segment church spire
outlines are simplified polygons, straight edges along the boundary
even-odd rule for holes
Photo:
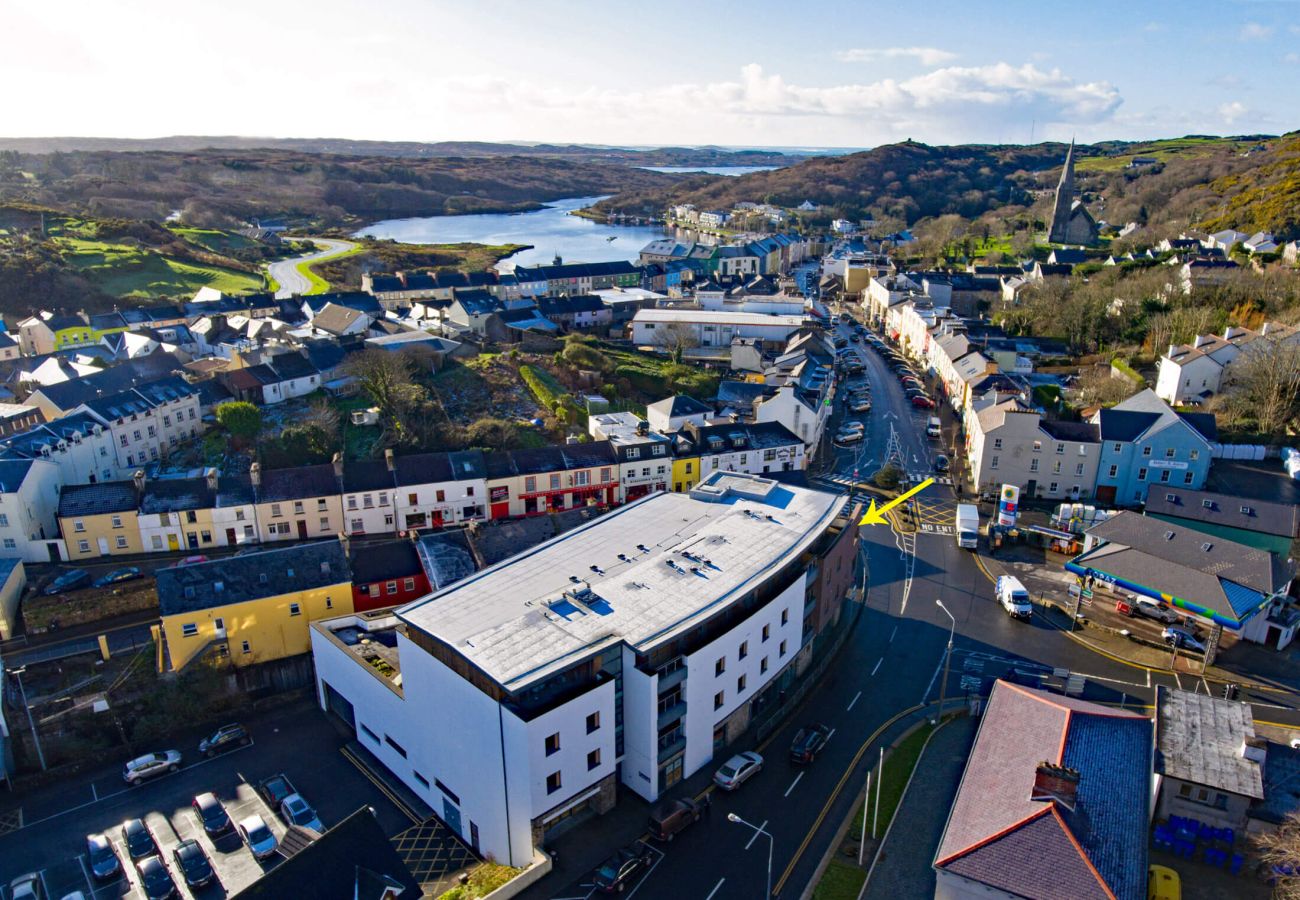
[[[1052,218],[1049,233],[1049,241],[1055,243],[1063,243],[1067,241],[1067,234],[1074,196],[1074,152],[1075,142],[1072,136],[1056,191]]]

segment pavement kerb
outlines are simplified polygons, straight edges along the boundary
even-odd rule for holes
[[[951,723],[954,719],[963,714],[959,712],[944,718],[938,723],[927,737],[922,747],[894,811],[867,870],[867,875],[858,894],[858,900],[862,900],[864,896],[881,853],[886,845],[893,826],[898,818],[898,813],[906,800],[907,795],[917,771],[920,767],[929,744],[941,728]],[[909,734],[921,725],[917,724],[906,733]],[[853,818],[850,814],[849,821]]]

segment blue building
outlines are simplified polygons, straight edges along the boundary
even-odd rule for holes
[[[1170,485],[1198,490],[1204,486],[1211,462],[1212,443],[1217,437],[1215,418],[1207,413],[1177,413],[1148,388],[1111,408],[1101,410],[1092,420],[1100,429],[1101,450],[1095,495],[1098,503],[1127,506],[1144,503],[1151,485]]]

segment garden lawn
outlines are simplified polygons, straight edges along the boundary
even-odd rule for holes
[[[105,292],[113,296],[146,298],[192,294],[205,285],[229,294],[263,290],[264,279],[257,275],[219,267],[178,261],[152,251],[124,245],[77,238],[60,238],[59,243],[63,246],[68,264]]]

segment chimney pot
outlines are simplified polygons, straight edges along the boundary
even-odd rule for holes
[[[390,472],[394,471],[395,465],[393,450],[390,448],[386,448],[384,454],[387,470]]]
[[[260,463],[255,461],[250,466],[249,472],[251,484],[255,487],[260,487],[261,481],[261,468]]]
[[[339,478],[343,478],[343,461],[342,454],[337,452],[333,455],[332,460],[333,470],[336,477]]]

